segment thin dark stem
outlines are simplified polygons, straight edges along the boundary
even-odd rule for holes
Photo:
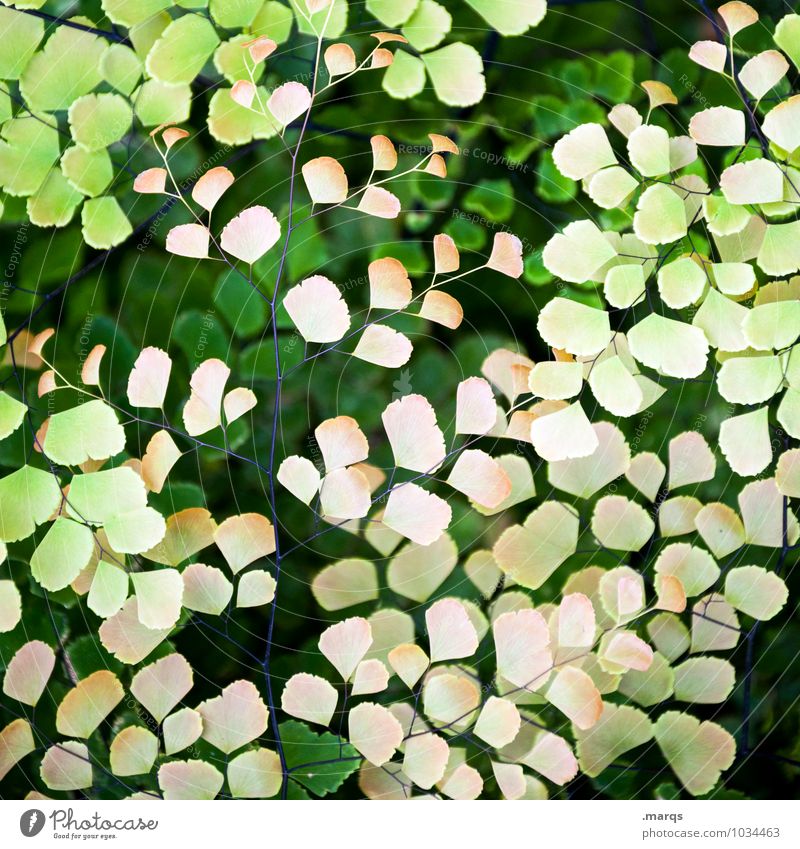
[[[101,29],[56,16],[34,9],[28,9],[12,8],[15,12],[28,15],[39,18],[48,22],[75,29],[103,37],[113,42],[128,45],[132,44],[129,39],[114,32]]]
[[[270,713],[271,726],[283,773],[281,794],[285,799],[288,791],[288,771],[278,723],[273,690],[271,665],[274,630],[282,565],[282,556],[275,485],[275,461],[284,375],[282,369],[278,330],[277,304],[286,264],[294,222],[294,205],[299,153],[309,122],[316,92],[322,40],[334,4],[330,5],[326,22],[318,39],[311,95],[311,102],[305,114],[291,158],[288,205],[287,226],[270,306],[276,374],[276,383],[270,439],[268,469],[269,502],[275,537],[275,594],[270,608],[265,652],[262,663]]]

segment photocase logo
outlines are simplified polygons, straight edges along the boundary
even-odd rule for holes
[[[77,820],[73,808],[57,808],[47,815],[39,809],[29,809],[21,815],[19,824],[21,833],[27,837],[34,837],[43,831],[48,819],[51,820],[51,828],[56,837],[79,838],[87,839],[100,836],[103,840],[115,836],[114,832],[155,831],[159,825],[159,820],[155,819],[146,820],[141,817],[107,819],[96,811]]]
[[[46,817],[42,811],[35,809],[31,809],[24,812],[20,818],[20,829],[22,834],[27,837],[32,837],[38,835],[42,830],[46,821]]]

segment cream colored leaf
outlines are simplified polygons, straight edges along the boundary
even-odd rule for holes
[[[350,327],[350,314],[339,289],[327,278],[320,275],[315,275],[290,289],[283,301],[285,308],[300,333],[307,342],[330,343],[340,340]]]

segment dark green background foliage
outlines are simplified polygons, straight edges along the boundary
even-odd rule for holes
[[[364,181],[371,167],[369,136],[381,132],[394,140],[408,166],[431,130],[454,136],[464,151],[450,161],[447,181],[417,175],[394,187],[408,213],[388,223],[340,209],[302,225],[288,258],[290,283],[321,272],[342,286],[353,315],[368,306],[367,263],[381,255],[397,256],[417,278],[430,268],[432,235],[446,231],[477,265],[487,256],[493,231],[509,228],[523,240],[526,270],[522,280],[476,275],[455,292],[465,308],[465,322],[456,333],[400,317],[392,321],[413,340],[416,349],[408,368],[388,372],[336,353],[293,371],[284,391],[279,453],[311,455],[314,424],[334,414],[353,414],[371,439],[371,461],[388,465],[388,447],[380,441],[380,412],[394,396],[412,391],[426,394],[446,424],[454,413],[454,386],[464,377],[480,373],[481,360],[497,345],[518,346],[536,360],[546,355],[534,335],[537,312],[556,292],[540,261],[541,248],[556,226],[593,215],[604,230],[627,225],[621,213],[582,209],[574,184],[557,174],[550,152],[555,139],[582,121],[605,121],[610,106],[627,101],[645,110],[645,94],[636,84],[651,78],[669,83],[681,102],[655,117],[685,131],[689,117],[703,104],[735,103],[733,93],[686,58],[691,43],[714,34],[698,5],[681,0],[551,3],[545,22],[520,38],[497,37],[462,3],[442,0],[455,16],[452,36],[476,46],[485,58],[488,92],[481,103],[464,111],[446,108],[429,92],[411,101],[395,101],[381,90],[378,76],[362,74],[316,110],[303,159],[326,154],[344,163],[352,186]],[[263,460],[268,444],[274,365],[264,303],[219,263],[200,263],[166,254],[163,241],[170,227],[187,220],[185,210],[163,211],[160,199],[127,192],[134,175],[159,163],[141,133],[113,150],[119,198],[137,232],[124,244],[104,254],[83,245],[78,221],[61,230],[43,230],[27,224],[24,201],[7,196],[0,231],[5,269],[2,307],[10,331],[40,308],[31,329],[56,326],[55,363],[74,380],[88,351],[99,342],[108,346],[101,376],[120,396],[137,353],[145,344],[167,348],[175,362],[166,412],[174,418],[186,394],[189,373],[205,358],[222,357],[233,369],[231,384],[252,386],[260,400],[252,430],[242,418],[231,430],[231,449]],[[696,707],[695,716],[715,719],[744,740],[739,729],[747,698],[751,709],[750,748],[726,775],[723,797],[787,798],[798,795],[800,770],[772,754],[800,759],[800,660],[800,628],[793,603],[732,653],[740,679],[728,703]],[[218,75],[211,66],[194,87],[192,135],[172,160],[177,178],[190,181],[211,163],[230,167],[238,179],[213,213],[218,223],[256,202],[280,211],[288,180],[287,159],[277,139],[226,149],[207,134],[204,117]],[[336,532],[291,555],[281,586],[274,673],[279,681],[324,661],[310,654],[327,619],[308,589],[319,566],[335,558],[376,554],[353,535]],[[266,511],[265,482],[251,465],[236,464],[229,475],[223,454],[201,450],[186,454],[153,504],[167,514],[188,506],[207,506],[217,518],[243,511]],[[25,634],[0,637],[0,665],[27,639],[51,639],[53,622],[65,638],[69,660],[80,674],[103,667],[123,671],[93,639],[100,621],[71,592],[45,598],[31,581],[34,600],[24,611]],[[634,448],[666,454],[666,441],[684,430],[717,428],[725,404],[707,382],[677,384],[647,414],[621,424]],[[222,636],[193,625],[178,632],[173,644],[197,669],[192,697],[198,701],[239,676],[261,683],[253,660]],[[629,769],[609,769],[595,780],[581,776],[558,793],[569,797],[671,798],[680,791],[658,753],[645,746]],[[463,552],[489,545],[500,530],[463,506],[450,527]],[[294,36],[271,63],[276,80],[307,74],[312,57],[310,39]],[[295,776],[290,792],[358,796],[354,777],[337,765],[332,778]],[[283,736],[290,764],[324,757],[326,739],[314,740],[298,723],[288,722]],[[241,614],[230,635],[260,656],[263,650],[264,613]],[[537,601],[556,597],[570,571],[593,562],[616,566],[616,557],[574,555],[537,594]],[[22,464],[31,449],[30,432],[23,428],[0,445],[0,465],[9,470]],[[717,478],[701,486],[698,497],[735,504],[736,491],[727,489],[726,467],[720,463]],[[281,522],[299,540],[309,534],[307,510],[284,500]],[[53,14],[80,13],[105,26],[99,2],[54,3],[43,8]],[[16,767],[2,785],[1,796],[19,798],[40,781]],[[281,350],[288,370],[302,358],[303,347],[285,316]],[[256,283],[269,295],[276,273],[277,248],[256,265]],[[55,680],[35,714],[49,725],[65,687]],[[478,591],[456,570],[440,592],[479,599]],[[350,32],[367,34],[377,28],[360,4],[352,3]],[[762,19],[784,15],[792,4],[760,0]],[[2,572],[24,570],[25,547],[17,545]],[[139,457],[155,428],[140,425],[138,446],[129,441],[129,451]],[[773,563],[779,552],[760,548],[741,562]],[[791,551],[785,575],[793,599],[800,588]],[[598,297],[591,289],[560,283],[574,297],[593,303]],[[530,451],[539,494],[549,492],[544,470]],[[125,795],[125,790],[99,774],[102,796]],[[37,374],[27,375],[28,392],[33,406]],[[720,162],[700,160],[696,167],[717,172]],[[752,651],[751,676],[745,682],[746,652]],[[623,479],[619,492],[634,492]],[[55,410],[38,409],[38,420]]]

